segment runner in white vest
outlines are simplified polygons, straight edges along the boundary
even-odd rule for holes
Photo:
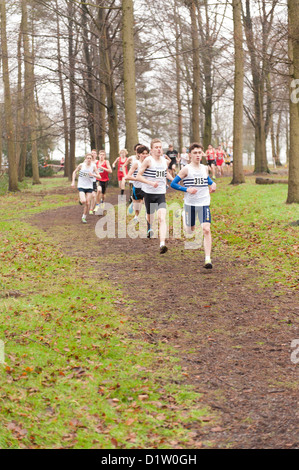
[[[92,154],[87,154],[83,163],[79,164],[72,174],[72,181],[71,186],[75,188],[75,181],[76,173],[79,172],[78,183],[77,187],[79,192],[79,203],[84,206],[82,218],[82,223],[87,223],[86,218],[87,213],[88,215],[92,195],[93,191],[93,180],[98,174],[96,166],[92,161]]]
[[[190,146],[189,155],[191,163],[182,168],[171,184],[172,188],[185,192],[184,203],[185,223],[188,230],[195,231],[196,218],[198,217],[203,230],[204,240],[205,264],[205,269],[212,269],[211,254],[212,243],[211,230],[210,197],[210,193],[216,191],[216,185],[211,179],[208,174],[208,170],[206,166],[201,164],[203,154],[203,148],[199,143],[195,143]],[[184,186],[179,184],[182,179]]]
[[[142,207],[142,203],[144,198],[144,193],[142,190],[142,185],[144,184],[136,180],[136,177],[140,169],[143,162],[149,155],[149,151],[148,147],[139,144],[137,151],[137,156],[135,161],[132,165],[128,174],[125,179],[133,181],[133,188],[132,192],[133,204],[133,208],[135,212],[134,222],[138,224],[138,217]]]
[[[147,215],[148,233],[147,235],[150,239],[153,235],[152,225],[154,220],[155,210],[158,214],[160,246],[160,254],[166,253],[167,249],[165,242],[167,230],[166,219],[166,201],[165,197],[166,191],[166,177],[171,181],[174,179],[168,170],[168,164],[163,155],[162,142],[158,139],[153,139],[151,143],[151,155],[144,160],[136,177],[136,180],[142,182],[142,190],[144,193],[144,199]]]

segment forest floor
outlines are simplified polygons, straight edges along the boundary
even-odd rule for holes
[[[76,259],[83,278],[88,279],[90,265],[97,269],[99,284],[103,278],[115,287],[115,307],[121,311],[126,306],[126,315],[134,322],[140,325],[139,333],[132,331],[132,338],[136,335],[144,341],[158,346],[162,342],[169,346],[179,361],[183,372],[183,381],[201,394],[201,403],[217,414],[217,422],[207,419],[204,427],[201,422],[192,421],[186,425],[191,431],[194,446],[199,447],[202,442],[213,448],[299,448],[298,411],[298,369],[291,360],[291,342],[299,337],[298,318],[299,313],[298,290],[279,283],[271,285],[264,281],[269,275],[255,259],[236,258],[228,246],[215,246],[213,253],[213,269],[209,271],[203,268],[203,251],[184,250],[184,240],[168,240],[169,251],[161,256],[157,239],[128,238],[98,239],[94,229],[101,217],[89,216],[87,225],[81,223],[82,208],[78,204],[48,211],[31,217],[30,222],[50,236],[66,255]],[[119,189],[108,188],[107,202],[116,205]]]

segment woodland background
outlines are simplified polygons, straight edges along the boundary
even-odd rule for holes
[[[205,147],[222,145],[234,153],[234,173],[232,183],[237,184],[245,182],[243,162],[253,166],[256,173],[269,172],[269,161],[277,166],[287,162],[289,183],[288,202],[299,202],[299,108],[297,96],[299,73],[299,0],[235,0],[231,1],[177,0],[147,2],[143,0],[92,0],[85,2],[77,0],[1,0],[1,83],[3,87],[0,126],[0,164],[3,169],[8,166],[10,191],[15,191],[26,175],[32,175],[33,183],[39,183],[40,173],[45,172],[42,163],[48,160],[58,146],[65,159],[64,175],[70,177],[76,165],[76,157],[83,156],[82,141],[85,150],[106,148],[113,162],[121,148],[126,147],[130,154],[138,141],[147,143],[158,135],[167,146],[171,142],[179,151],[193,141],[201,141]]]

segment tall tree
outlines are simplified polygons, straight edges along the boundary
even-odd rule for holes
[[[108,120],[108,126],[109,148],[110,146],[109,156],[112,161],[118,157],[119,151],[118,117],[116,102],[115,89],[113,79],[113,71],[111,53],[111,40],[109,36],[109,31],[107,19],[103,8],[99,8],[97,22],[97,27],[99,32],[100,52],[100,60],[102,73],[101,74],[101,79],[105,85],[106,105]]]
[[[90,37],[90,33],[88,29],[89,24],[88,19],[88,10],[87,5],[83,4],[82,7],[82,11],[83,49],[85,64],[83,75],[86,91],[85,96],[85,100],[87,115],[87,125],[89,133],[90,139],[90,143],[91,149],[95,149],[97,145],[96,143],[95,124],[95,100],[91,97],[94,93],[94,80],[95,74],[93,61],[91,44]]]
[[[191,20],[191,29],[192,47],[193,69],[192,92],[192,107],[191,140],[193,142],[200,142],[200,121],[199,117],[200,109],[199,93],[200,85],[200,71],[199,48],[199,40],[197,23],[196,4],[195,0],[187,0],[187,4],[189,8]]]
[[[180,50],[180,34],[178,16],[177,2],[175,2],[174,9],[175,34],[175,59],[176,81],[176,92],[177,110],[178,124],[177,122],[178,144],[178,151],[182,153],[183,141],[183,123],[182,110],[181,87],[181,83]]]
[[[57,42],[57,62],[58,66],[57,70],[58,72],[59,86],[61,98],[62,105],[63,121],[64,147],[64,156],[65,160],[64,169],[64,176],[68,176],[70,172],[69,149],[69,134],[68,121],[66,101],[65,95],[63,75],[62,72],[61,42],[60,35],[60,21],[58,11],[58,0],[56,0],[56,24],[57,36],[56,34]]]
[[[289,44],[290,72],[291,83],[290,116],[290,143],[288,192],[287,203],[299,203],[299,131],[299,101],[298,97],[299,77],[299,0],[288,0],[289,32]]]
[[[243,167],[243,107],[244,85],[244,58],[243,43],[242,10],[241,0],[233,0],[233,12],[234,34],[235,65],[234,86],[234,114],[233,145],[234,159],[232,184],[239,184],[245,182]]]
[[[37,130],[36,107],[34,92],[35,83],[34,68],[34,46],[33,39],[34,35],[32,33],[31,52],[30,49],[29,34],[28,25],[27,0],[22,0],[22,23],[23,43],[24,51],[25,73],[25,86],[28,91],[29,100],[28,107],[28,111],[30,134],[31,153],[32,169],[33,184],[40,184],[39,176],[37,142]]]
[[[68,19],[68,49],[69,71],[69,91],[70,107],[69,111],[70,115],[69,122],[69,139],[70,143],[69,150],[69,172],[68,177],[71,181],[73,171],[75,170],[76,164],[76,159],[75,155],[76,147],[76,102],[75,79],[75,67],[76,61],[74,39],[74,18],[75,12],[74,5],[72,1],[68,1],[67,7]]]
[[[12,104],[10,86],[8,55],[6,24],[6,9],[5,0],[0,0],[0,15],[2,59],[4,90],[4,109],[6,126],[7,151],[9,171],[9,191],[18,191],[18,182],[17,167],[15,147],[15,139],[13,121]]]
[[[136,109],[136,83],[135,62],[134,39],[134,21],[133,0],[122,0],[122,29],[123,51],[124,83],[125,118],[126,124],[126,147],[130,154],[134,154],[134,147],[138,140],[137,118]]]
[[[269,53],[268,53],[270,34],[272,30],[275,9],[279,0],[272,0],[268,2],[265,0],[261,0],[260,16],[261,30],[256,35],[254,29],[254,24],[251,11],[251,4],[250,0],[246,0],[245,5],[245,12],[243,12],[244,23],[246,39],[250,60],[252,79],[252,87],[254,98],[254,112],[253,123],[255,130],[255,173],[269,172],[266,148],[266,140],[268,132],[270,128],[270,116],[271,108],[269,104],[271,97],[266,88],[269,71]]]

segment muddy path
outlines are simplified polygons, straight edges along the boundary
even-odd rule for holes
[[[291,342],[299,337],[298,319],[299,311],[298,292],[282,288],[262,288],[259,282],[264,275],[254,263],[233,258],[215,246],[213,252],[214,270],[208,271],[203,268],[203,251],[185,250],[182,240],[168,240],[169,251],[163,255],[159,254],[158,240],[124,238],[98,239],[94,228],[100,217],[89,216],[87,225],[81,223],[82,207],[75,205],[54,210],[31,217],[31,223],[53,237],[66,255],[78,258],[85,267],[88,276],[88,265],[96,266],[100,281],[103,277],[115,286],[117,298],[121,309],[121,291],[133,301],[127,313],[132,320],[144,326],[139,334],[144,340],[157,344],[162,341],[173,347],[183,370],[185,383],[190,384],[202,395],[201,401],[218,415],[217,425],[213,422],[204,426],[197,422],[187,424],[192,431],[194,447],[263,449],[286,448],[295,448],[299,447],[298,366],[291,361]],[[118,191],[110,187],[107,202],[116,204]]]

